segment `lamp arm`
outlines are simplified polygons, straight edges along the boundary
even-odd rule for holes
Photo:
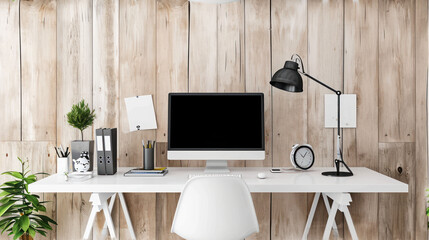
[[[341,91],[333,89],[333,88],[320,81],[308,74],[304,72],[299,71],[301,74],[309,78],[319,84],[330,90],[336,94],[337,96],[337,105],[338,103],[337,110],[337,149],[335,163],[337,174],[338,175],[339,175],[340,169],[340,164],[341,162],[352,175],[354,174],[343,160],[342,151],[340,145],[341,147],[341,134],[340,117],[341,113],[340,106],[341,106],[340,101]]]

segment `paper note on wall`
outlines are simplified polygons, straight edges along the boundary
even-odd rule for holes
[[[140,130],[157,129],[157,125],[153,102],[151,95],[144,95],[142,96],[137,96],[124,99],[127,111],[129,126],[130,132]]]

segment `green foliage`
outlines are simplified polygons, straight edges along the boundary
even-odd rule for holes
[[[73,105],[71,111],[67,114],[67,118],[68,122],[71,126],[76,128],[80,130],[81,131],[82,141],[83,139],[83,130],[92,125],[94,120],[97,117],[94,113],[95,109],[91,110],[85,102],[86,101],[82,100],[77,104]]]
[[[1,216],[0,225],[1,235],[5,232],[9,232],[9,235],[13,235],[13,240],[17,239],[23,235],[29,235],[34,238],[36,233],[46,236],[47,230],[52,230],[51,224],[58,224],[53,220],[45,215],[37,214],[40,212],[47,212],[43,202],[39,202],[39,196],[28,192],[28,185],[37,181],[37,175],[46,173],[38,173],[29,175],[30,171],[28,169],[28,161],[22,161],[19,157],[18,159],[21,164],[21,172],[13,171],[8,171],[1,174],[12,176],[14,180],[3,183],[0,187],[1,190],[0,195],[0,218]]]
[[[429,216],[429,206],[427,206],[426,211],[426,215]],[[429,221],[427,222],[428,226],[428,230],[429,228]],[[429,194],[426,196],[428,200],[429,197]],[[426,193],[427,191],[428,193],[429,189],[426,189]],[[429,199],[427,202],[429,203]]]

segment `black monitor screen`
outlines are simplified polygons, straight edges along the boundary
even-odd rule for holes
[[[169,107],[168,150],[264,150],[264,97],[263,93],[169,93]]]

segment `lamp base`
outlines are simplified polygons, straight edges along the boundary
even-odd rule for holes
[[[339,177],[346,177],[353,176],[353,174],[349,172],[342,172],[331,171],[327,172],[322,172],[322,175],[326,176]]]

